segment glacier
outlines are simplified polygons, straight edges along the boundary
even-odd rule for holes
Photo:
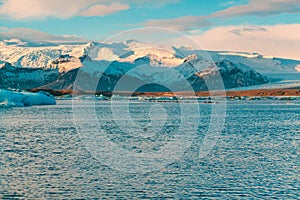
[[[36,93],[28,92],[22,92],[12,91],[1,89],[0,90],[0,107],[5,107],[3,108],[10,107],[22,107],[38,105],[55,105],[56,101],[54,97],[48,93],[46,92],[41,91]]]

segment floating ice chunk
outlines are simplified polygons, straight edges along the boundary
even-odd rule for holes
[[[20,107],[38,105],[55,105],[56,101],[53,96],[46,92],[41,91],[36,93],[26,92],[19,92],[11,91],[0,89],[0,107]]]

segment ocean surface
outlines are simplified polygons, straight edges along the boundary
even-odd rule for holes
[[[247,199],[300,199],[300,101],[267,100],[253,101],[228,101],[226,113],[212,113],[214,104],[198,103],[199,112],[193,109],[190,115],[181,111],[182,105],[186,106],[186,111],[196,106],[192,103],[153,103],[138,101],[130,103],[127,116],[119,108],[124,102],[115,102],[112,107],[108,101],[99,101],[94,104],[88,101],[74,101],[75,111],[71,101],[60,100],[56,106],[40,106],[20,108],[0,108],[0,164],[1,176],[0,199],[130,199],[135,198],[220,199],[242,198]],[[215,133],[210,138],[206,137],[209,132]],[[109,145],[101,144],[105,138]],[[98,127],[99,133],[95,132]]]

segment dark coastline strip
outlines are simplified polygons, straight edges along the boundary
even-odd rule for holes
[[[185,96],[198,96],[202,97],[217,96],[224,96],[225,92],[227,97],[245,97],[249,96],[250,97],[259,96],[263,97],[272,96],[300,96],[300,89],[295,88],[293,89],[267,89],[245,90],[238,90],[232,91],[234,90],[223,92],[225,91],[214,91],[211,93],[207,91],[195,92],[166,92],[134,92],[134,93],[126,91],[116,91],[112,92],[102,91],[93,92],[95,91],[71,90],[62,90],[40,89],[32,89],[28,91],[32,92],[45,91],[55,96],[72,95],[101,95],[109,97],[113,95],[129,96],[162,97]]]

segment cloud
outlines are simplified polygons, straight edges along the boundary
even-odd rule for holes
[[[231,31],[230,32],[234,34],[241,35],[242,35],[243,32],[256,32],[263,31],[267,31],[267,29],[261,26],[250,25],[248,26],[239,27],[235,29],[234,29]]]
[[[0,8],[0,15],[9,17],[16,20],[27,19],[42,19],[48,17],[64,18],[68,18],[73,16],[77,14],[80,10],[85,8],[96,2],[96,0],[76,0],[75,4],[73,0],[63,0],[65,1],[57,0],[49,0],[51,1],[45,0],[4,0]]]
[[[219,6],[225,7],[235,5],[236,3],[236,1],[225,1],[227,2],[220,3]]]
[[[134,4],[145,7],[152,7],[150,8],[162,7],[168,4],[171,4],[178,3],[182,0],[122,0],[125,2]]]
[[[255,52],[260,53],[264,55],[271,55],[277,57],[289,58],[294,59],[300,60],[300,42],[299,38],[300,28],[300,24],[277,24],[279,25],[267,26],[256,26],[252,25],[244,26],[225,26],[217,27],[200,34],[192,36],[191,37],[200,44],[207,50],[217,50],[245,52]],[[171,43],[176,43],[180,46],[180,40],[185,41],[182,39],[178,38]]]
[[[248,15],[263,16],[274,15],[278,15],[284,13],[300,13],[300,7],[299,0],[250,0],[249,4],[233,6],[229,8],[213,13],[210,17],[230,17]]]
[[[2,26],[0,26],[0,31],[3,31],[8,30],[8,27]]]
[[[1,40],[8,39],[19,39],[23,41],[34,42],[41,42],[60,43],[71,43],[84,42],[88,41],[83,38],[78,36],[66,35],[61,36],[49,34],[44,32],[27,28],[9,28],[0,32],[0,38]]]
[[[162,6],[166,4],[179,2],[179,0],[172,1],[170,0],[155,0],[153,1],[145,0],[84,0],[21,0],[0,0],[0,18],[8,18],[14,20],[40,20],[49,17],[64,19],[79,15],[84,16],[102,16],[112,14],[118,11],[129,9],[129,4],[135,4],[149,6],[151,5]]]
[[[284,13],[300,13],[300,7],[299,0],[249,0],[248,4],[233,6],[223,10],[204,16],[189,16],[169,19],[157,20],[151,20],[144,22],[144,26],[155,26],[160,27],[171,28],[180,31],[189,31],[196,28],[206,27],[212,25],[209,21],[211,18],[234,17],[239,16],[250,15],[261,16],[278,15]],[[232,4],[234,2],[230,1],[226,3]]]
[[[211,24],[207,19],[206,17],[200,16],[186,16],[182,17],[170,19],[162,20],[149,20],[144,23],[144,26],[149,27],[159,27],[172,29],[180,31],[188,31],[197,28],[202,27],[206,27],[211,25]]]
[[[113,3],[109,5],[103,5],[101,4],[95,5],[79,13],[79,15],[84,16],[103,16],[118,12],[119,11],[125,10],[129,9],[129,5],[125,4],[115,3]]]

